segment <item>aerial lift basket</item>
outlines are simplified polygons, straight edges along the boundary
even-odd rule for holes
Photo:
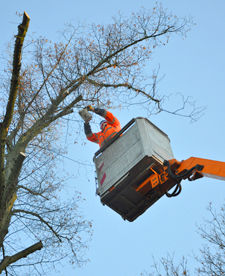
[[[96,152],[93,160],[95,164],[98,182],[97,193],[100,197],[101,202],[105,205],[107,205],[118,213],[126,220],[133,221],[144,212],[156,201],[162,196],[152,187],[158,184],[157,178],[152,181],[148,191],[148,185],[144,185],[142,191],[142,185],[150,176],[160,174],[162,169],[164,160],[169,160],[174,158],[168,136],[147,119],[138,117],[140,118],[133,119],[114,137],[102,148]]]

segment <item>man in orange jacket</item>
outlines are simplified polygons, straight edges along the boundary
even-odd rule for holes
[[[99,144],[100,148],[102,147],[113,137],[121,130],[121,126],[119,120],[110,112],[104,109],[97,108],[93,108],[90,106],[87,107],[88,111],[92,111],[97,114],[103,117],[106,120],[101,121],[100,124],[101,131],[97,133],[92,133],[91,128],[89,122],[85,122],[84,125],[84,129],[86,136],[89,141],[94,142]]]

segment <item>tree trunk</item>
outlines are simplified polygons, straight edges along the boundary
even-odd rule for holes
[[[6,141],[8,130],[12,120],[14,109],[15,102],[16,100],[19,82],[20,74],[21,63],[22,49],[25,36],[28,29],[30,19],[28,15],[24,11],[23,19],[22,23],[18,27],[18,34],[16,37],[14,52],[13,61],[13,67],[11,81],[10,91],[5,115],[3,120],[0,124],[0,243],[1,247],[6,234],[8,233],[8,227],[10,222],[11,214],[11,210],[15,200],[16,200],[16,190],[17,180],[21,169],[24,156],[20,154],[18,155],[14,165],[15,171],[10,175],[15,175],[10,180],[6,182],[5,177],[5,151]]]

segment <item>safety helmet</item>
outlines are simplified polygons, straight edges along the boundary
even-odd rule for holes
[[[104,130],[105,126],[106,126],[107,122],[106,120],[102,120],[100,123],[100,126],[101,130]]]

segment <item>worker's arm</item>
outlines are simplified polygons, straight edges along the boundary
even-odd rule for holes
[[[84,131],[86,136],[88,140],[92,142],[99,143],[98,135],[96,133],[92,133],[91,128],[89,122],[88,123],[84,123]]]
[[[105,118],[110,124],[111,124],[116,127],[120,127],[121,128],[119,120],[110,112],[108,110]]]
[[[103,117],[107,120],[107,122],[115,126],[116,127],[120,127],[120,123],[118,119],[110,112],[104,109],[96,108],[94,108],[94,112],[99,115]]]

